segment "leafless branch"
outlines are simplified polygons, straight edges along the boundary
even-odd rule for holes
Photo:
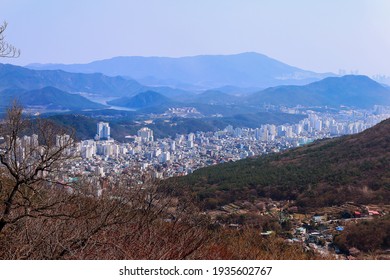
[[[15,58],[20,56],[20,50],[15,47],[7,42],[5,39],[5,37],[4,33],[7,27],[7,22],[5,22],[1,25],[0,26],[0,57],[11,58]]]

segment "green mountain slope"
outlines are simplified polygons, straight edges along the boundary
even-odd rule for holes
[[[309,106],[329,106],[333,107],[346,106],[361,108],[368,108],[374,105],[390,105],[390,90],[377,83],[366,76],[359,76],[350,75],[341,77],[331,77],[303,86],[284,86],[269,88],[253,94],[249,96],[247,101],[252,104],[268,104],[292,106],[300,105]]]
[[[109,96],[119,96],[135,94],[147,88],[133,80],[120,77],[110,77],[97,73],[90,74],[70,73],[59,70],[33,70],[8,64],[0,64],[0,90],[12,88],[18,88],[28,90],[38,89],[49,86],[54,87],[67,92],[85,92]]]
[[[3,108],[7,107],[13,100],[17,100],[26,108],[34,107],[38,107],[47,110],[75,110],[98,109],[102,109],[106,107],[106,106],[96,103],[91,101],[86,98],[76,94],[71,94],[58,89],[53,87],[44,87],[44,88],[28,91],[23,90],[19,89],[11,89],[5,90],[0,93],[0,107]]]
[[[185,191],[189,189],[203,201],[213,199],[218,206],[237,200],[250,200],[256,197],[269,197],[276,200],[296,200],[297,205],[303,207],[312,207],[341,204],[347,201],[353,201],[361,203],[390,203],[390,118],[370,129],[356,135],[324,140],[299,148],[281,153],[242,160],[201,169],[186,177],[170,179],[180,186],[176,190]]]
[[[174,102],[170,99],[159,93],[152,91],[147,91],[138,94],[132,97],[124,97],[110,101],[107,103],[111,105],[132,108],[138,108],[136,109],[145,108],[159,106],[168,106]]]
[[[222,105],[227,104],[236,104],[240,101],[238,97],[216,90],[209,90],[197,95],[193,98],[193,102],[195,103],[214,104]]]

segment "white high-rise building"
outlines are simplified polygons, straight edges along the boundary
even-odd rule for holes
[[[322,121],[321,119],[317,119],[316,121],[315,119],[314,126],[315,130],[320,131],[322,130]]]
[[[70,139],[70,135],[64,134],[62,135],[56,135],[56,146],[59,147],[63,147],[69,145]]]
[[[242,135],[242,129],[240,128],[236,128],[234,131],[234,137],[241,137]]]
[[[176,149],[176,142],[174,141],[172,141],[170,147],[170,149],[173,153]]]
[[[286,126],[286,137],[288,138],[292,138],[293,136],[293,131],[291,126]]]
[[[268,141],[268,131],[267,127],[264,127],[263,129],[262,136],[261,140],[264,141]]]
[[[261,138],[261,129],[260,128],[256,128],[255,131],[255,136],[256,140],[260,140]]]
[[[109,140],[110,138],[110,127],[108,122],[100,122],[98,123],[97,124],[97,132],[96,136],[97,140]]]
[[[140,137],[142,142],[152,142],[154,141],[153,132],[152,130],[146,127],[139,129],[138,131],[138,137]]]
[[[228,133],[233,134],[234,132],[233,126],[232,125],[228,125],[224,130]]]
[[[274,136],[274,138],[277,134],[276,126],[274,125],[268,125],[268,128],[270,136]]]
[[[170,161],[170,152],[168,151],[161,154],[160,162],[162,163],[166,163],[164,162]]]
[[[160,156],[162,152],[161,149],[156,149],[154,152],[154,154],[156,158]]]
[[[299,136],[302,132],[303,130],[303,125],[301,124],[296,124],[295,123],[293,132],[297,135]]]
[[[189,133],[188,136],[187,140],[190,141],[194,141],[195,139],[195,134],[193,133]]]
[[[93,157],[96,153],[96,146],[92,145],[83,145],[81,148],[81,154],[82,158],[87,159],[89,159]]]
[[[34,134],[30,137],[32,137],[31,143],[33,147],[37,147],[39,145],[38,136],[37,134]]]
[[[285,132],[286,128],[284,125],[281,125],[277,127],[277,136],[280,137],[285,136]]]

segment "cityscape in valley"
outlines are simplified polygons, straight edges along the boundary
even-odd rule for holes
[[[33,56],[20,64],[23,52],[8,42],[9,24],[2,23],[0,31],[0,259],[217,259],[390,260],[390,79],[388,75],[356,70],[322,71],[305,70],[260,53],[241,51],[218,55],[119,56],[82,63],[36,63]],[[328,65],[328,61],[319,58],[318,64]],[[293,51],[284,46],[286,53]]]
[[[138,169],[139,173],[148,173],[154,178],[161,179],[176,176],[183,176],[193,172],[197,169],[211,165],[238,160],[270,153],[280,152],[286,149],[299,147],[319,139],[334,137],[359,133],[390,117],[390,107],[377,106],[373,112],[349,110],[336,115],[326,114],[317,114],[313,111],[300,109],[289,110],[298,114],[307,113],[308,117],[293,125],[288,124],[280,125],[266,124],[254,129],[229,125],[225,129],[216,131],[198,131],[187,134],[179,134],[171,138],[154,139],[153,130],[146,127],[139,129],[136,135],[125,136],[126,142],[118,142],[111,137],[109,122],[97,122],[97,131],[95,139],[78,142],[75,150],[81,158],[81,162],[74,162],[74,166],[67,170],[67,174],[76,176],[96,172],[103,177],[112,172],[119,173],[128,167],[133,172]],[[175,107],[176,111],[181,109]]]

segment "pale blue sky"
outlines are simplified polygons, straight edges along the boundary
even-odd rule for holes
[[[23,65],[34,62],[47,63],[83,63],[116,56],[167,56],[174,57],[203,54],[230,54],[250,51],[259,52],[294,66],[320,72],[338,72],[338,69],[357,70],[362,74],[385,74],[390,76],[390,1],[386,0],[210,0],[35,0],[1,0],[0,9],[0,20],[6,20],[9,24],[6,34],[8,41],[21,49],[22,53],[21,58],[9,60],[1,59],[0,62]]]

